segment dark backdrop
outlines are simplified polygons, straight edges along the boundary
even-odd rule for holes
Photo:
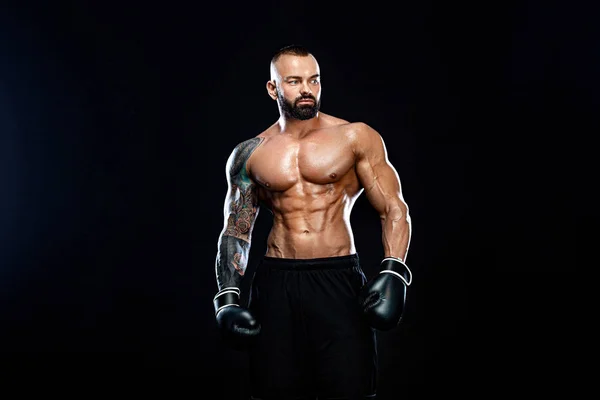
[[[580,306],[567,306],[572,291],[584,293],[574,266],[590,263],[598,218],[595,193],[594,146],[586,141],[598,132],[598,31],[592,8],[564,2],[463,3],[435,1],[390,3],[274,2],[213,3],[89,2],[47,2],[4,5],[0,17],[0,294],[0,347],[4,382],[47,380],[70,386],[81,380],[103,388],[125,384],[146,392],[157,384],[186,381],[195,397],[215,388],[222,398],[242,398],[247,389],[245,355],[225,348],[216,333],[211,302],[216,289],[214,264],[226,185],[224,170],[226,158],[236,144],[259,133],[278,118],[276,106],[267,96],[268,64],[274,50],[291,43],[307,45],[321,64],[324,112],[349,120],[366,122],[381,133],[400,177],[413,220],[413,236],[407,260],[415,275],[405,322],[395,330],[380,334],[380,398],[397,398],[410,388],[485,395],[520,386],[553,392],[557,384],[568,383],[576,368],[566,362],[580,351],[581,341],[572,339]],[[357,247],[366,274],[373,277],[382,254],[379,220],[364,197],[359,198],[352,216]],[[256,228],[248,276],[264,250],[270,215],[262,211]]]

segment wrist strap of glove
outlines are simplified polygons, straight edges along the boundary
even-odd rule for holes
[[[215,310],[215,314],[217,314],[223,309],[230,306],[235,306],[239,307],[240,288],[235,287],[227,287],[220,290],[214,297],[213,302]]]
[[[412,273],[408,267],[401,259],[394,257],[387,257],[382,260],[381,265],[382,269],[379,273],[389,273],[397,276],[403,281],[406,286],[410,286],[412,282]]]

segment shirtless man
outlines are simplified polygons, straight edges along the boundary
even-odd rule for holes
[[[388,160],[384,143],[379,133],[364,123],[352,123],[320,112],[321,96],[320,69],[315,57],[302,46],[289,46],[280,50],[272,59],[267,90],[270,97],[278,103],[280,118],[262,133],[237,145],[233,150],[226,164],[228,188],[224,208],[224,227],[219,238],[216,271],[218,289],[214,302],[217,323],[225,338],[235,345],[241,344],[249,350],[251,395],[255,399],[373,399],[376,393],[377,359],[375,330],[389,330],[398,325],[403,314],[407,290],[411,282],[411,273],[405,262],[410,240],[411,228],[407,205],[403,198],[398,174]],[[381,218],[384,255],[378,275],[368,282],[360,266],[350,223],[350,214],[355,201],[363,191]],[[273,213],[273,224],[267,240],[267,250],[257,267],[252,282],[248,309],[240,304],[240,285],[247,267],[252,231],[261,205]]]

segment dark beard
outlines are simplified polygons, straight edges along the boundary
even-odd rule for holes
[[[285,99],[279,91],[277,92],[279,103],[281,104],[281,108],[286,117],[301,120],[307,120],[312,118],[316,116],[320,108],[320,100],[318,103],[314,97],[310,96],[298,98],[293,104]],[[304,99],[310,99],[314,101],[314,105],[304,105],[298,106],[297,102]]]

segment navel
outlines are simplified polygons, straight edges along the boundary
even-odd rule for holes
[[[307,230],[304,230],[303,232],[304,234],[308,234],[311,233]]]

